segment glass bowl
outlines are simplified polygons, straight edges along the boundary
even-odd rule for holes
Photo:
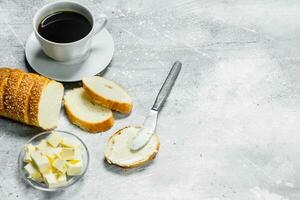
[[[71,133],[64,131],[55,130],[54,132],[60,133],[59,134],[63,137],[68,137],[76,140],[79,141],[82,146],[82,153],[83,171],[81,175],[77,176],[67,176],[67,181],[66,185],[59,187],[54,188],[50,188],[44,183],[38,182],[31,179],[27,177],[27,175],[23,167],[27,164],[23,161],[24,155],[25,157],[25,152],[24,148],[26,144],[30,144],[37,145],[42,139],[46,139],[52,132],[53,131],[46,131],[34,136],[23,146],[18,158],[18,167],[20,176],[25,180],[25,182],[32,186],[33,188],[45,191],[56,191],[64,189],[74,184],[83,177],[86,172],[88,168],[89,162],[89,153],[87,148],[83,141],[77,136]]]

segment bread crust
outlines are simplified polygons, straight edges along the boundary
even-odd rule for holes
[[[30,95],[28,105],[28,112],[29,124],[36,126],[39,126],[38,116],[39,110],[39,105],[41,98],[42,95],[45,88],[50,81],[50,80],[42,76],[34,75],[31,74],[32,77],[33,75],[34,80],[35,80],[30,92]]]
[[[4,111],[3,98],[3,91],[7,82],[8,76],[9,78],[10,72],[11,70],[8,68],[0,68],[0,115],[4,115]]]
[[[105,97],[98,94],[83,81],[83,87],[86,92],[90,98],[91,101],[102,106],[119,112],[125,114],[127,114],[131,112],[133,105],[132,103],[128,103],[115,101],[105,98]]]
[[[104,121],[97,123],[92,123],[85,121],[82,120],[72,113],[72,112],[69,106],[65,103],[64,102],[64,107],[67,115],[70,121],[74,124],[78,126],[82,129],[90,133],[94,133],[103,132],[108,130],[113,126],[114,122],[113,116],[112,115],[107,119]]]
[[[21,117],[17,111],[19,106],[17,103],[18,96],[17,95],[19,87],[25,73],[21,70],[17,69],[12,69],[8,78],[5,86],[3,92],[3,104],[4,116],[8,117],[15,120],[20,121],[22,122]]]
[[[28,110],[30,94],[31,92],[31,88],[33,87],[35,79],[33,78],[35,77],[28,73],[25,73],[21,82],[19,88],[17,92],[17,96],[16,103],[18,105],[16,108],[16,112],[20,119],[20,121],[25,122],[23,123],[29,124]]]
[[[0,86],[4,79],[5,79],[9,76],[11,69],[7,68],[0,68]]]
[[[127,126],[119,130],[109,137],[108,141],[107,142],[105,150],[104,155],[105,160],[110,164],[113,164],[118,166],[122,168],[132,168],[141,166],[146,164],[155,159],[156,156],[159,150],[160,146],[160,140],[157,134],[152,135],[156,138],[157,144],[155,150],[153,151],[151,155],[149,155],[146,159],[136,162],[133,163],[129,165],[122,165],[119,163],[115,162],[112,160],[110,160],[108,153],[106,149],[110,141],[111,140],[116,136],[121,134],[124,129],[129,128],[129,126]],[[139,128],[138,126],[135,127]]]
[[[90,133],[94,133],[103,132],[109,130],[114,124],[114,120],[112,112],[111,113],[110,117],[103,121],[95,123],[88,122],[81,119],[79,117],[72,113],[72,109],[70,107],[67,103],[65,96],[64,98],[64,108],[68,118],[69,118],[70,122],[76,125],[82,129]]]

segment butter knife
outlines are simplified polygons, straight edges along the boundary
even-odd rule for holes
[[[133,139],[131,144],[130,147],[131,150],[136,151],[140,149],[146,145],[149,141],[153,133],[155,133],[156,125],[157,121],[158,113],[161,109],[171,90],[176,80],[178,75],[180,72],[182,66],[182,62],[176,61],[173,65],[170,71],[159,92],[156,98],[155,102],[145,120],[141,128],[137,134]]]

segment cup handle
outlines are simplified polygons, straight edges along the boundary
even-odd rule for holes
[[[96,21],[94,34],[96,34],[100,32],[101,32],[102,29],[106,27],[104,26],[106,26],[108,21],[108,17],[106,15],[102,14]],[[104,21],[102,23],[100,26],[99,23],[100,25],[99,21],[100,19]]]

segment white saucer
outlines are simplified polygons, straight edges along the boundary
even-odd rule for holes
[[[106,68],[110,62],[113,56],[114,48],[114,42],[112,37],[109,32],[104,28],[100,33],[96,34],[92,40],[91,49],[89,57],[85,60],[79,63],[73,64],[68,64],[56,61],[48,57],[44,54],[38,41],[33,33],[31,34],[26,43],[25,55],[28,62],[31,67],[38,73],[49,78],[59,81],[66,82],[70,82],[82,80],[82,77],[86,76],[90,76],[98,74]]]

